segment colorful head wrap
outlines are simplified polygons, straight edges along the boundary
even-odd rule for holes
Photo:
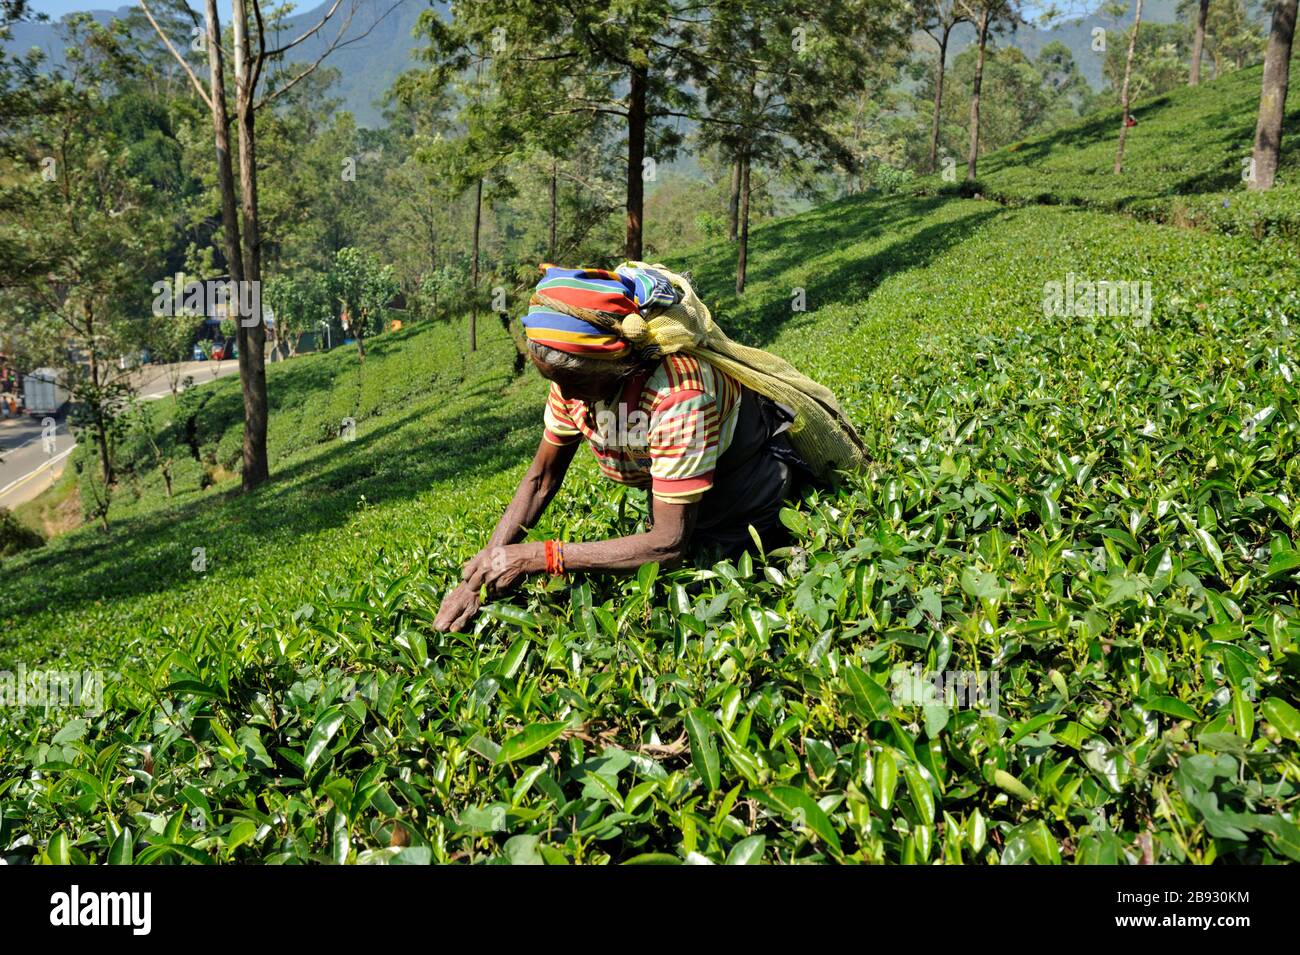
[[[544,266],[544,274],[534,291],[528,312],[522,320],[527,339],[558,350],[597,358],[616,359],[627,356],[634,347],[623,334],[623,321],[632,316],[641,317],[643,308],[652,305],[669,305],[676,301],[676,293],[670,282],[658,272],[644,269],[622,269],[613,272],[600,269],[572,269]]]

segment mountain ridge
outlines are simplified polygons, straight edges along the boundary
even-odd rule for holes
[[[399,72],[418,65],[413,55],[418,42],[411,34],[421,12],[428,7],[445,11],[451,5],[443,0],[361,0],[356,17],[346,33],[355,39],[331,53],[324,63],[339,70],[339,82],[331,91],[354,116],[360,126],[371,127],[383,125],[379,102]],[[1081,72],[1094,89],[1101,88],[1103,55],[1091,52],[1091,36],[1093,28],[1121,29],[1124,24],[1099,10],[1089,15],[1045,29],[1028,24],[995,39],[995,43],[1016,46],[1031,58],[1053,40],[1060,40],[1070,49]],[[63,47],[57,20],[40,23],[15,23],[10,50],[41,49],[53,65],[63,63]],[[287,40],[317,20],[328,10],[332,0],[327,0],[286,20],[279,33]],[[318,57],[338,31],[332,23],[297,48],[295,61],[310,62]],[[1176,0],[1148,0],[1144,10],[1144,22],[1167,23],[1176,21]],[[974,29],[963,23],[953,33],[949,62],[974,41]],[[133,4],[111,9],[88,10],[101,24],[139,8]]]

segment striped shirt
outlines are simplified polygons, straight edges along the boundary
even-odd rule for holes
[[[631,377],[617,398],[592,405],[578,399],[565,399],[558,386],[552,382],[544,415],[544,438],[555,445],[566,445],[585,437],[606,477],[626,485],[650,488],[656,499],[679,503],[699,501],[713,485],[717,462],[730,445],[735,432],[742,392],[739,382],[706,361],[685,355],[668,355],[652,372]]]

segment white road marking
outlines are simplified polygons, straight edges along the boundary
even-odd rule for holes
[[[19,487],[48,468],[67,457],[79,445],[75,444],[57,455],[48,459],[26,474],[0,489],[0,498]],[[214,381],[238,371],[238,364],[228,365],[223,362],[218,365],[217,373],[207,380]],[[136,400],[145,401],[157,400],[170,396],[170,386],[165,391],[139,396]],[[11,454],[31,444],[43,436],[37,435],[17,447],[3,450],[4,454]],[[192,386],[198,386],[207,383],[206,381],[194,381]],[[211,371],[210,364],[194,371],[204,370]],[[177,391],[186,390],[182,384]]]
[[[78,445],[74,444],[70,447],[50,458],[22,477],[17,479],[4,487],[0,489],[0,496],[3,496],[40,473],[47,468],[67,457]]]

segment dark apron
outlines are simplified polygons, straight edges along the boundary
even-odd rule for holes
[[[787,543],[786,530],[779,518],[780,509],[814,476],[790,443],[787,432],[794,419],[793,411],[741,384],[739,416],[730,446],[719,458],[714,474],[714,485],[700,500],[691,545],[701,554],[733,558],[754,543],[748,529],[751,524],[759,534],[766,550]],[[654,499],[648,494],[652,524]]]

